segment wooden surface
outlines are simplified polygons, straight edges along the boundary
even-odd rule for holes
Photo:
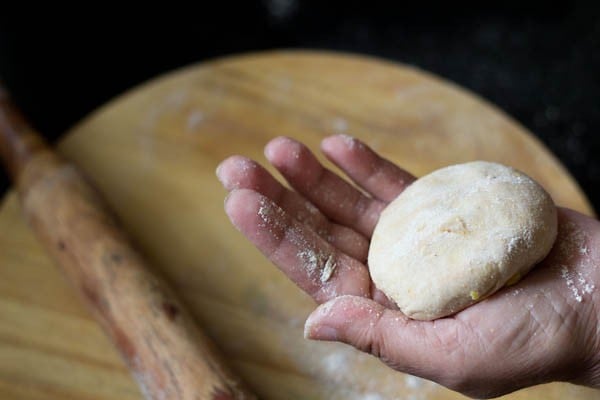
[[[457,399],[463,397],[431,383],[391,371],[371,357],[340,344],[308,342],[302,338],[303,321],[315,305],[257,252],[229,223],[222,209],[224,193],[214,175],[215,166],[225,157],[238,152],[262,161],[262,145],[276,135],[292,135],[316,150],[321,137],[338,131],[359,137],[418,176],[443,165],[477,159],[499,161],[521,169],[545,185],[557,203],[591,214],[589,203],[564,169],[529,133],[494,107],[450,84],[414,69],[362,57],[326,53],[284,52],[233,57],[177,71],[134,90],[102,108],[72,130],[59,145],[61,153],[77,163],[98,185],[152,265],[176,288],[202,326],[228,357],[231,366],[264,399]],[[5,198],[0,211],[0,399],[137,399],[141,396],[120,358],[25,225],[13,192]],[[590,399],[599,397],[598,391],[559,383],[518,391],[507,399]]]
[[[173,291],[149,266],[133,245],[105,200],[78,168],[56,153],[27,122],[7,96],[2,96],[3,87],[0,82],[0,158],[9,172],[19,197],[22,214],[35,236],[88,307],[135,378],[141,391],[147,399],[198,400],[257,400],[228,368],[213,344],[200,329],[192,316]]]

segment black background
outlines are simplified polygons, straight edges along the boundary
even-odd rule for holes
[[[21,10],[2,10],[0,17],[0,75],[18,103],[38,129],[52,141],[89,112],[132,86],[177,67],[227,54],[274,48],[314,48],[339,50],[370,54],[413,65],[435,73],[473,91],[499,106],[537,135],[562,161],[574,175],[596,208],[600,210],[600,159],[598,155],[600,122],[600,11],[597,2],[521,2],[488,3],[475,5],[448,2],[442,7],[429,2],[409,6],[400,2],[265,0],[255,1],[197,3],[192,7],[163,2],[154,9],[144,6],[144,13],[88,3],[80,10],[74,4],[61,14],[34,6]],[[0,175],[0,194],[9,186],[5,176]]]

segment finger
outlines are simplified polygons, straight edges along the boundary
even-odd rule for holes
[[[294,282],[318,302],[326,301],[341,294],[352,294],[358,296],[368,296],[370,281],[368,272],[365,266],[356,260],[344,254],[325,241],[313,231],[293,218],[268,198],[255,191],[247,189],[237,189],[232,191],[226,200],[225,209],[234,226],[244,234],[269,260],[277,266]]]
[[[340,224],[351,228],[366,236],[370,237],[381,212],[385,206],[383,202],[369,198],[343,179],[323,167],[307,147],[292,139],[284,137],[279,137],[268,143],[265,149],[265,154],[267,158],[282,174],[285,178],[294,188],[315,205],[330,219]]]
[[[391,310],[371,300],[354,296],[341,296],[319,306],[308,318],[305,325],[305,337],[318,340],[339,341],[349,344],[362,351],[370,353],[380,358],[397,370],[429,378],[439,376],[440,368],[452,368],[461,358],[460,346],[467,346],[469,343],[461,343],[459,330],[461,325],[452,319],[444,319],[436,321],[420,321],[410,320],[399,311]]]
[[[265,169],[254,161],[242,156],[232,156],[222,162],[217,169],[217,175],[224,186],[229,191],[242,188],[251,189],[260,193],[269,198],[279,206],[289,215],[312,229],[323,238],[348,255],[362,262],[366,261],[368,250],[368,240],[362,235],[344,226],[330,222],[316,207],[296,192],[289,190],[282,185]]]
[[[409,185],[415,180],[414,176],[400,168],[393,163],[381,157],[362,142],[347,135],[335,135],[324,139],[321,146],[324,153],[328,158],[341,169],[356,183],[374,197],[386,202],[392,201]]]

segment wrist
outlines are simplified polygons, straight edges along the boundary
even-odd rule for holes
[[[589,321],[589,330],[592,332],[587,336],[589,345],[588,352],[584,365],[586,366],[586,370],[583,374],[583,382],[580,383],[583,385],[600,389],[600,297],[596,293],[592,297],[591,308],[592,312]],[[600,286],[600,280],[596,280],[596,287]]]
[[[600,389],[600,353],[597,346],[593,346],[594,350],[587,354],[587,357],[584,357],[583,363],[580,364],[580,368],[574,369],[575,373],[568,381],[572,383],[589,387]]]
[[[597,362],[590,370],[588,381],[585,385],[588,386],[595,388],[600,389],[600,362]]]
[[[577,317],[575,343],[574,354],[579,354],[577,365],[570,372],[570,376],[567,380],[572,383],[600,389],[600,246],[600,223],[596,220],[568,210],[568,219],[577,225],[576,237],[569,240],[574,241],[583,241],[579,245],[584,251],[580,250],[575,259],[568,260],[574,265],[578,277],[585,280],[586,286],[583,291],[588,295],[583,296],[573,304],[572,311]]]

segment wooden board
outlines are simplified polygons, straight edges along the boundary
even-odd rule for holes
[[[183,69],[148,83],[106,105],[69,132],[59,146],[62,153],[82,167],[101,189],[153,266],[175,286],[208,334],[216,341],[234,368],[263,399],[457,399],[463,397],[429,382],[391,371],[373,358],[340,344],[309,342],[302,338],[303,322],[315,304],[272,266],[230,225],[222,209],[224,193],[213,173],[220,160],[236,152],[263,161],[262,146],[271,138],[283,134],[300,139],[316,150],[321,138],[337,131],[353,134],[419,176],[446,164],[478,159],[495,160],[520,168],[541,182],[559,204],[592,214],[588,201],[562,166],[524,129],[500,111],[454,85],[415,69],[365,57],[315,52],[276,52],[228,58]],[[5,197],[0,213],[0,399],[139,399],[140,395],[122,362],[71,289],[41,249],[22,220],[14,193]],[[598,397],[597,391],[566,384],[551,384],[524,390],[507,397],[513,399],[589,399]]]

